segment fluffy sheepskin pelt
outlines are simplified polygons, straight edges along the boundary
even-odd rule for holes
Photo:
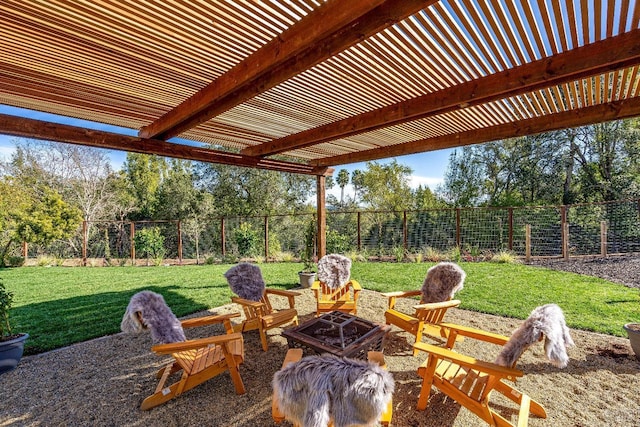
[[[339,288],[348,282],[350,278],[351,260],[344,256],[337,254],[330,254],[321,258],[318,263],[318,280],[326,285],[330,288],[335,289]]]
[[[376,364],[360,360],[341,358],[326,354],[319,356],[309,356],[288,365],[275,373],[272,385],[279,408],[288,420],[304,427],[326,427],[332,418],[335,427],[344,427],[354,425],[375,425],[392,396],[395,385],[391,374]]]
[[[427,272],[425,280],[422,286],[422,303],[433,303],[446,301],[452,299],[456,292],[463,288],[466,274],[457,264],[449,262],[441,262],[430,268]]]
[[[151,336],[154,343],[158,344],[162,344],[185,341],[185,335],[181,323],[167,305],[162,295],[151,291],[142,291],[133,295],[127,307],[121,323],[121,331],[131,333],[138,333],[148,329],[151,331]]]
[[[496,360],[496,364],[512,368],[520,356],[528,347],[545,338],[544,348],[548,359],[556,366],[560,368],[566,367],[569,359],[566,348],[575,344],[566,325],[563,312],[557,304],[547,304],[534,309],[527,320],[513,332],[509,340],[505,345]]]
[[[266,286],[259,267],[249,263],[240,263],[229,269],[224,275],[232,291],[241,298],[253,301],[260,301],[263,296]]]

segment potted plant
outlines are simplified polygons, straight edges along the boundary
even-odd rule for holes
[[[637,359],[640,360],[640,323],[628,323],[624,325],[624,329],[627,331],[631,346],[634,352]]]
[[[28,338],[29,334],[23,333],[13,334],[11,330],[9,319],[9,314],[13,301],[13,294],[6,290],[5,286],[0,280],[0,375],[6,372],[13,370],[17,365],[22,356],[24,347],[24,341]]]
[[[308,223],[305,229],[304,239],[305,247],[301,257],[304,265],[303,270],[299,272],[299,276],[300,286],[303,288],[309,288],[315,280],[315,257],[316,225],[313,217]]]

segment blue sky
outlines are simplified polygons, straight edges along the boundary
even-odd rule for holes
[[[419,185],[428,186],[433,190],[442,182],[451,150],[447,149],[405,156],[395,157],[398,162],[409,167],[414,171],[409,184],[414,188]],[[94,129],[108,131],[135,136],[138,132],[136,130],[65,117],[8,106],[0,104],[0,114],[6,114]],[[0,160],[8,160],[15,149],[16,137],[0,134]],[[114,150],[105,150],[109,153],[114,169],[120,169],[126,157],[126,152]],[[353,163],[335,167],[334,177],[340,169],[346,169],[350,173],[356,169],[365,170],[365,163]],[[339,198],[340,189],[335,187],[329,192]],[[345,189],[345,194],[352,194],[352,188],[348,185]],[[387,163],[392,159],[379,160],[380,163]],[[193,143],[190,141],[178,140],[182,143]]]

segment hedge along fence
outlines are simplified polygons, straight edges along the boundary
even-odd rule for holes
[[[359,252],[371,256],[383,256],[424,252],[429,248],[444,252],[456,247],[472,255],[509,250],[523,257],[560,257],[617,254],[640,252],[640,199],[601,203],[554,206],[433,209],[421,211],[328,211],[327,216],[327,253]],[[103,259],[111,265],[149,258],[135,237],[145,230],[155,230],[150,235],[159,235],[163,246],[162,257],[180,263],[185,259],[189,260],[255,258],[272,259],[282,254],[290,254],[292,258],[300,258],[305,251],[304,232],[310,221],[317,221],[314,213],[281,215],[213,218],[200,224],[194,224],[187,221],[85,222],[76,236],[66,241],[60,241],[46,247],[28,247],[28,256],[54,253],[56,257],[89,260]],[[158,263],[157,256],[151,255],[152,262]]]

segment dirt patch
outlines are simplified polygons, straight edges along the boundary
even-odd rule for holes
[[[223,374],[161,406],[145,412],[139,410],[140,402],[154,390],[157,382],[153,374],[168,359],[150,353],[150,338],[148,334],[134,335],[117,334],[46,353],[23,358],[18,368],[0,378],[1,426],[45,426],[53,425],[76,426],[96,425],[105,426],[182,426],[197,425],[220,426],[274,426],[271,417],[271,378],[280,367],[288,346],[279,329],[269,331],[269,351],[262,351],[258,334],[254,331],[245,334],[246,357],[240,371],[248,393],[237,397],[228,374]],[[634,358],[627,339],[573,330],[572,335],[577,345],[569,350],[571,361],[566,369],[557,369],[545,360],[542,343],[527,350],[518,365],[526,374],[515,386],[546,407],[547,420],[530,417],[530,426],[577,426],[638,425],[640,411],[638,406],[640,362]],[[393,426],[482,426],[478,417],[433,389],[426,412],[415,409],[421,382],[415,371],[425,356],[412,357],[408,334],[394,328],[385,341],[385,359],[396,381]],[[448,313],[446,320],[509,335],[519,324],[518,320],[454,309]],[[359,303],[359,316],[382,323],[387,301],[381,294],[364,290]],[[467,339],[457,346],[459,352],[492,361],[500,350],[496,346]],[[305,289],[295,303],[303,321],[313,317],[314,302],[311,290]],[[516,416],[512,405],[497,402],[504,416],[514,420]],[[222,328],[216,326],[199,329],[197,336],[221,334]],[[408,311],[415,301],[400,300],[397,307]],[[237,307],[230,305],[212,311],[218,313],[237,311]]]
[[[567,260],[561,259],[535,259],[530,264],[536,266],[542,266],[551,269],[598,277],[633,288],[640,288],[640,258],[636,255],[619,255],[621,256],[597,257],[572,257]]]

